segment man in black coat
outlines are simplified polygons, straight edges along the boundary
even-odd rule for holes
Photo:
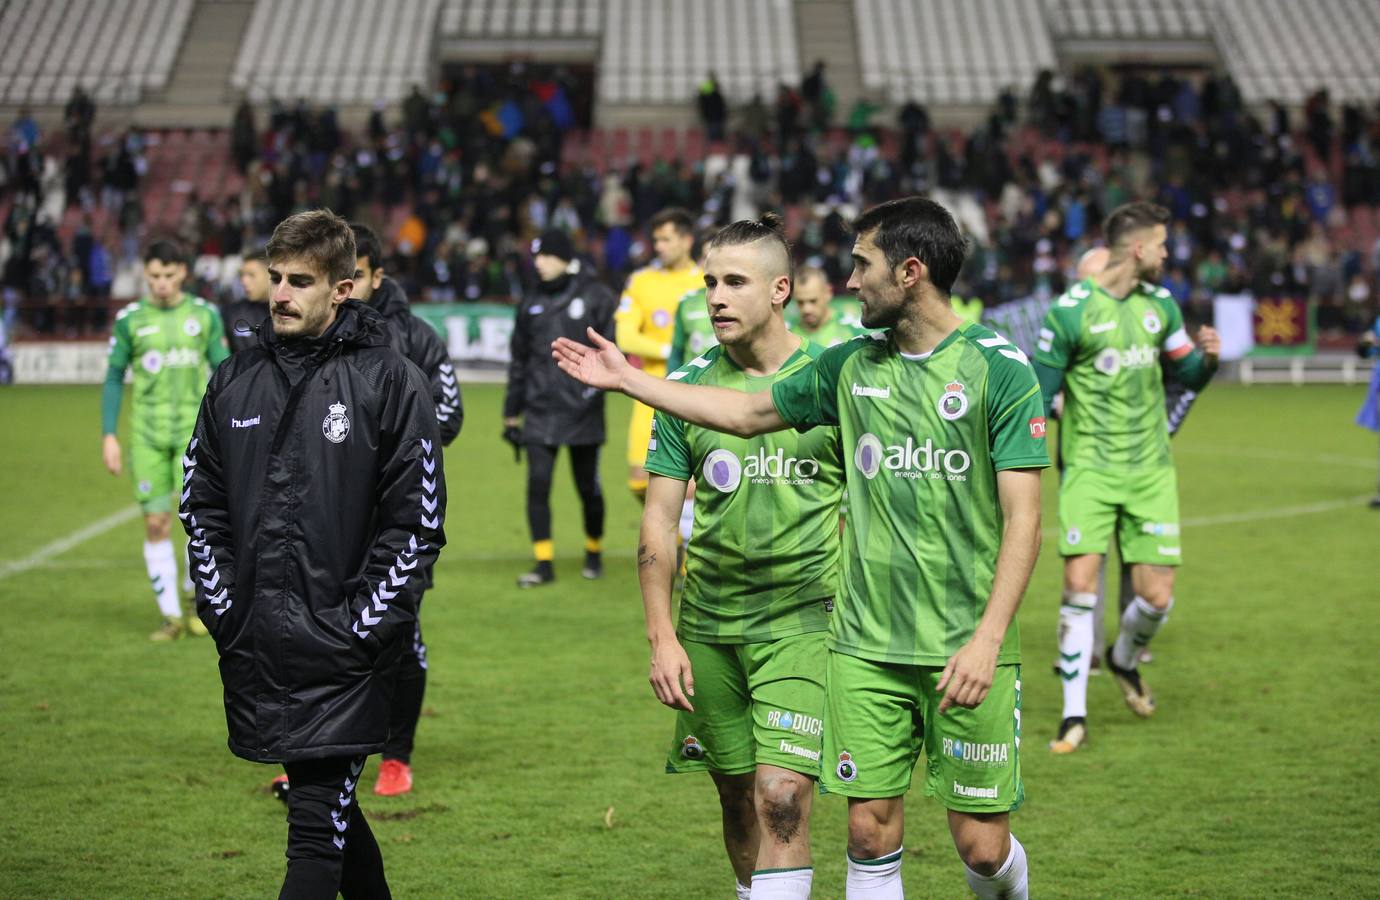
[[[385,275],[380,244],[372,229],[359,224],[351,224],[356,244],[356,260],[351,298],[371,305],[386,321],[391,346],[416,365],[429,380],[442,444],[448,447],[461,429],[464,414],[460,390],[445,342],[433,327],[412,313],[406,294],[395,281]],[[425,692],[428,661],[418,614],[409,651],[405,653],[398,669],[389,738],[383,750],[379,774],[373,790],[379,796],[395,796],[411,791],[413,778],[410,763]],[[429,567],[419,574],[426,589],[432,586],[432,573]],[[422,599],[418,596],[418,613]]]
[[[266,252],[261,248],[252,248],[243,254],[239,272],[239,279],[245,296],[223,306],[221,310],[225,331],[232,353],[238,353],[258,346],[257,330],[269,317],[268,305],[272,287],[269,279]]]
[[[395,669],[412,635],[422,577],[444,543],[445,490],[436,417],[426,381],[416,367],[391,348],[384,320],[368,306],[348,300],[355,263],[354,238],[347,224],[327,210],[292,215],[276,228],[267,249],[273,286],[270,321],[258,331],[259,347],[231,356],[211,378],[185,459],[180,515],[189,537],[189,558],[197,579],[197,611],[217,644],[231,752],[251,761],[282,764],[289,779],[287,873],[279,898],[335,897],[343,882],[352,897],[389,898],[380,851],[361,810],[355,790],[367,755],[381,750],[388,734]]]
[[[553,361],[549,346],[559,336],[584,341],[587,326],[612,339],[617,299],[612,291],[583,272],[567,233],[549,229],[532,246],[539,283],[522,300],[516,316],[504,409],[504,437],[518,450],[525,447],[528,456],[527,513],[536,562],[535,569],[518,577],[519,587],[532,587],[554,581],[549,498],[553,468],[559,446],[568,446],[572,470],[583,509],[586,540],[583,576],[592,579],[602,575],[601,547],[605,507],[598,473],[600,448],[605,439],[604,395],[563,376]]]

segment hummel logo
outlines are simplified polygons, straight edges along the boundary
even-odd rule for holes
[[[232,418],[232,428],[249,428],[260,424],[261,416],[256,416],[243,420],[236,418]]]
[[[1089,332],[1092,334],[1099,334],[1116,329],[1118,323],[1114,321],[1109,321],[1089,326]]]
[[[863,386],[853,382],[851,393],[854,396],[872,397],[882,399],[890,399],[891,389],[889,386],[882,388]]]
[[[146,326],[139,329],[135,332],[137,337],[144,337],[162,333],[161,332],[161,326],[155,325],[150,326]]]

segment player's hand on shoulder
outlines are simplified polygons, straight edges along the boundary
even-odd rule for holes
[[[1219,333],[1212,326],[1204,325],[1199,328],[1196,337],[1196,342],[1206,356],[1217,358],[1220,354],[1221,343]]]
[[[691,664],[681,644],[674,637],[655,644],[652,650],[649,679],[658,701],[671,708],[693,712],[694,681]]]
[[[985,699],[993,683],[1000,642],[993,644],[976,636],[950,657],[936,689],[943,692],[939,708],[940,715],[952,707],[975,708]]]

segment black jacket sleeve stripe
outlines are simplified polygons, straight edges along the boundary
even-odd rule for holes
[[[195,585],[197,615],[202,618],[207,610],[214,611],[217,620],[233,606],[230,588],[234,580],[235,564],[229,530],[229,513],[219,450],[219,436],[213,409],[213,395],[210,389],[204,397],[192,437],[183,457],[184,475],[179,514],[190,536],[188,548],[189,571]]]

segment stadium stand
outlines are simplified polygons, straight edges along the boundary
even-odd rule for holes
[[[801,75],[792,5],[774,0],[706,0],[698,6],[672,0],[607,0],[604,9],[605,24],[599,71],[599,100],[608,103],[676,104],[693,98],[700,82],[711,72],[717,76],[723,93],[729,100],[746,101],[755,93],[771,98],[780,84],[799,85]]]
[[[1029,84],[1040,69],[1056,67],[1053,45],[1038,8],[1021,0],[942,0],[921,4],[900,0],[859,0],[853,5],[864,86],[884,92],[891,102],[900,104],[912,99],[929,104],[984,105],[993,102],[1004,87]]]
[[[1375,66],[1374,53],[1380,42],[1380,5],[1368,0],[1336,0],[1328,3],[1302,4],[1281,0],[1217,0],[1214,30],[1219,50],[1247,102],[1256,103],[1274,100],[1296,105],[1320,88],[1325,88],[1335,102],[1370,102],[1380,93],[1380,70]]]
[[[412,86],[426,82],[440,0],[396,0],[380,4],[367,0],[257,0],[231,76],[232,86],[245,92],[251,101],[262,102],[272,98],[303,98],[315,103],[361,106],[402,100]],[[377,35],[363,53],[360,42]]]
[[[444,0],[440,13],[440,33],[446,37],[487,38],[596,38],[601,34],[603,0],[526,0],[514,3],[509,0]]]
[[[98,102],[106,105],[139,103],[146,92],[162,89],[168,82],[177,49],[185,32],[194,4],[193,0],[47,0],[43,2],[9,2],[0,7],[0,105],[55,105],[65,103],[79,85]]]
[[[1045,0],[1045,18],[1052,36],[1060,40],[1206,40],[1212,37],[1213,0]]]

